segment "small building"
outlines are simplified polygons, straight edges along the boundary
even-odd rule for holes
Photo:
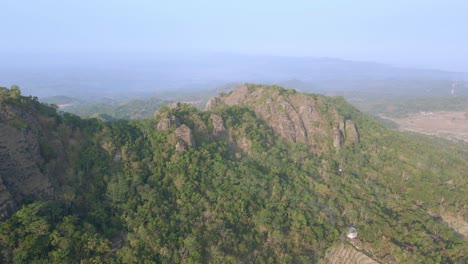
[[[351,239],[353,239],[357,237],[358,233],[357,234],[357,229],[351,226],[351,227],[348,228],[348,230],[347,237]]]

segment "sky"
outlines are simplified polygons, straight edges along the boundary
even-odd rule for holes
[[[216,53],[252,54],[257,55],[329,57],[353,60],[382,62],[405,67],[417,67],[468,72],[468,0],[302,0],[277,1],[251,0],[224,1],[218,0],[65,0],[0,0],[0,9],[2,20],[0,24],[0,53],[6,54],[57,53],[63,54],[136,53],[183,54]]]

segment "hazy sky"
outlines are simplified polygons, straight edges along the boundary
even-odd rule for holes
[[[333,57],[356,60],[369,60],[405,66],[413,66],[451,70],[468,71],[468,0],[306,0],[302,1],[246,0],[227,1],[217,0],[166,0],[0,0],[1,21],[0,26],[0,53],[26,53],[111,52],[194,53],[217,52],[295,56]]]

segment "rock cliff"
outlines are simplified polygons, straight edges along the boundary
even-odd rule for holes
[[[224,125],[224,122],[221,116],[215,114],[211,114],[210,117],[213,124],[213,133],[214,135],[218,135],[223,133],[227,130],[226,129]]]
[[[172,114],[167,114],[170,112],[165,112],[156,114],[155,118],[159,119],[159,120],[156,126],[156,130],[161,131],[173,131],[176,139],[174,146],[177,151],[182,152],[186,151],[188,147],[196,147],[195,139],[191,128],[185,124],[182,123],[178,117]],[[182,108],[187,106],[178,102],[168,105],[167,109],[170,111],[181,111]],[[195,127],[199,129],[203,126],[199,120],[194,120],[194,123],[196,123]],[[168,115],[168,117],[164,117]]]
[[[157,130],[159,131],[163,131],[168,130],[172,127],[174,126],[176,127],[180,126],[180,122],[176,116],[172,116],[168,118],[162,118],[158,123],[156,127]]]
[[[354,122],[338,114],[337,110],[331,104],[327,103],[325,96],[296,93],[294,90],[286,90],[277,86],[268,87],[248,84],[239,86],[238,88],[225,96],[211,98],[206,105],[207,110],[214,109],[223,105],[242,105],[247,106],[253,110],[260,117],[279,135],[283,138],[291,142],[296,142],[305,143],[311,146],[312,150],[319,151],[331,146],[338,150],[344,145],[348,144],[359,143],[359,134]]]
[[[178,139],[185,145],[189,147],[195,147],[195,141],[190,128],[184,124],[182,125],[176,129],[175,134]]]
[[[2,105],[0,108],[0,219],[3,219],[11,214],[26,198],[35,199],[51,198],[53,192],[50,179],[44,172],[45,165],[45,161],[41,154],[41,143],[43,148],[46,143],[45,138],[41,138],[42,128],[39,122],[35,116],[18,108]]]

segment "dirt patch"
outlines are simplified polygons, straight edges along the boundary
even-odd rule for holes
[[[377,264],[379,263],[372,259],[363,253],[357,250],[353,246],[349,245],[342,244],[334,249],[331,254],[326,257],[325,264],[349,264],[354,263],[373,264]]]
[[[415,113],[403,118],[392,118],[380,115],[382,118],[390,120],[398,124],[401,130],[410,131],[419,133],[439,136],[451,139],[459,139],[468,142],[468,113],[461,111],[439,111],[435,112],[423,112]]]
[[[458,233],[462,235],[466,241],[468,238],[468,222],[464,221],[464,219],[460,216],[456,216],[452,214],[448,213],[444,213],[440,215],[443,220],[452,228]]]
[[[57,105],[59,109],[67,108],[68,107],[73,106],[73,104],[72,103],[68,103],[66,104],[61,104]]]

